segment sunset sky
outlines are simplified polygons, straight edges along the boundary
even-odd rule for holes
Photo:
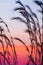
[[[24,41],[28,47],[29,44],[30,44],[30,40],[29,40],[29,37],[27,33],[25,33],[26,28],[27,29],[26,25],[24,25],[24,23],[22,23],[16,20],[11,20],[12,17],[21,16],[18,12],[16,12],[14,10],[15,7],[20,6],[16,4],[16,0],[0,0],[0,18],[2,18],[4,22],[5,21],[7,24],[11,33],[11,34],[13,37],[17,37],[21,39]],[[26,51],[26,48],[24,47],[24,45],[21,44],[19,41],[16,41],[16,40],[13,41],[15,42],[15,46],[17,46],[15,47],[18,54],[18,57],[21,57],[19,58],[19,65],[21,63],[21,65],[22,65],[22,63],[25,63],[25,61],[27,61],[28,58],[27,58],[28,52]],[[34,0],[20,0],[24,5],[29,5],[33,12],[35,12],[37,15],[40,21],[40,26],[42,23],[41,23],[41,14],[38,12],[38,9],[40,9],[40,7],[39,7],[34,3]],[[8,34],[7,31],[4,25],[2,25],[4,29],[6,30],[6,34]],[[0,48],[0,50],[3,50]],[[19,42],[20,44],[18,44]],[[25,61],[23,61],[25,59]],[[43,1],[43,0],[40,0]],[[11,49],[8,49],[11,50]],[[21,62],[20,62],[21,59]],[[22,57],[24,57],[22,58]],[[1,25],[1,24],[0,24]],[[26,52],[25,52],[26,51]],[[22,54],[21,54],[22,53]],[[24,55],[23,54],[24,54]],[[25,58],[26,58],[26,59]]]
[[[28,40],[28,35],[26,33],[24,33],[25,29],[27,29],[26,25],[23,24],[23,23],[21,24],[21,23],[15,20],[15,21],[12,21],[11,18],[17,16],[17,15],[20,16],[20,14],[18,12],[15,12],[13,11],[14,8],[17,7],[17,5],[16,2],[15,2],[16,0],[0,0],[0,16],[3,19],[3,21],[5,21],[7,23],[12,35],[21,38],[26,41],[25,42],[27,42],[28,43],[27,39]],[[21,1],[24,5],[29,5],[33,11],[38,15],[38,17],[40,19],[41,22],[41,16],[37,10],[40,8],[36,4],[34,4],[34,2],[33,2],[34,0],[21,0]],[[43,1],[43,0],[42,0]],[[19,6],[19,5],[18,6]],[[37,7],[36,6],[37,6]],[[38,8],[37,8],[38,7]],[[37,12],[37,13],[36,12]],[[37,13],[38,13],[38,14]]]

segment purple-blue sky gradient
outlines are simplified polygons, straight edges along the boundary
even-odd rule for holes
[[[13,9],[17,6],[15,2],[17,0],[0,0],[0,17],[7,23],[12,35],[15,36],[23,38],[26,37],[27,40],[28,35],[24,33],[25,29],[27,28],[25,24],[24,26],[24,24],[19,22],[15,20],[16,21],[12,21],[11,18],[15,16],[19,16],[21,15],[17,12],[14,12]],[[33,2],[35,0],[21,0],[21,2],[25,5],[29,5],[31,8],[37,15],[40,21],[41,24],[41,16],[37,10],[40,8]],[[42,1],[43,1],[43,0],[40,0]],[[19,5],[18,4],[18,6],[19,6]],[[27,42],[27,41],[26,40],[26,42]]]

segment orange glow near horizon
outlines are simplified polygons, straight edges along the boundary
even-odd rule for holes
[[[30,56],[31,52],[31,48],[33,47],[29,46],[28,45],[29,51],[29,53],[26,49],[25,46],[21,45],[23,46],[19,45],[15,45],[17,46],[15,48],[18,60],[18,63],[22,65],[25,65],[26,64],[28,60],[28,56]],[[9,48],[7,49],[10,53],[12,55],[11,62],[13,58],[13,53],[11,47],[7,47]],[[35,58],[37,51],[36,53],[36,48],[35,46],[32,54],[33,58]],[[1,48],[0,46],[0,51],[3,52],[2,46]],[[39,49],[40,51],[40,48]],[[37,58],[38,58],[38,57],[37,56]],[[21,60],[21,61],[20,62],[20,60]]]
[[[32,47],[30,46],[32,45],[28,46],[29,52],[27,51],[26,47],[22,45],[23,46],[19,45],[17,45],[16,44],[15,49],[18,55],[20,55],[18,54],[25,55],[25,52],[27,54],[31,54]],[[7,51],[8,50],[10,52],[12,52],[12,49],[14,48],[8,47]],[[36,51],[37,47],[34,47],[33,52],[33,56],[35,51]],[[0,51],[3,51],[3,48],[1,47],[0,46]],[[37,48],[41,51],[40,47]],[[4,51],[5,49],[6,51],[6,47],[4,47]],[[21,53],[22,53],[23,54],[21,54]]]

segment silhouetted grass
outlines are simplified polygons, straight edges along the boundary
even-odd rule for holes
[[[4,57],[4,58],[8,63],[8,65],[10,65],[9,61],[7,59],[3,54],[4,53],[0,52],[0,55]]]
[[[12,20],[19,20],[19,22],[21,22],[25,23],[28,29],[24,31],[26,32],[26,34],[27,32],[30,37],[31,44],[32,48],[31,51],[31,55],[29,56],[30,58],[31,59],[29,60],[26,65],[30,65],[29,64],[30,61],[31,60],[33,64],[33,65],[37,65],[37,62],[33,60],[35,59],[32,57],[32,55],[34,47],[35,45],[37,50],[36,54],[38,52],[39,59],[37,60],[41,59],[41,64],[42,65],[43,65],[43,49],[42,51],[43,45],[43,34],[42,36],[43,32],[43,2],[42,1],[34,0],[34,1],[37,5],[41,7],[41,10],[38,11],[41,12],[42,16],[42,25],[40,28],[40,25],[39,20],[36,14],[37,13],[34,13],[28,5],[23,5],[20,0],[19,0],[15,2],[21,6],[19,7],[17,7],[13,10],[15,11],[19,11],[19,12],[21,15],[22,16],[27,20],[22,19],[24,18],[18,17],[13,17]],[[24,44],[24,47],[25,45],[27,52],[28,50],[28,46],[20,39],[16,37],[15,39],[19,41],[23,44]],[[26,8],[29,8],[27,9],[31,12],[28,12]],[[40,47],[41,51],[37,48]],[[41,27],[42,27],[42,34],[41,31]],[[42,53],[42,60],[41,57],[39,56],[41,56]],[[39,40],[39,41],[38,42],[38,40]],[[36,57],[35,56],[35,58],[36,58]]]
[[[13,40],[10,31],[7,24],[2,20],[2,18],[0,18],[0,23],[3,23],[7,29],[7,31],[9,32],[10,38],[5,34],[5,29],[0,26],[0,37],[1,39],[0,39],[0,44],[2,45],[1,49],[3,49],[3,51],[2,52],[0,51],[0,65],[6,65],[6,62],[7,62],[7,65],[11,65],[12,63],[10,60],[11,60],[11,57],[13,61],[16,59],[16,61],[15,62],[13,62],[13,65],[16,65],[17,63],[16,61],[17,61],[17,54],[16,54],[15,45],[14,46]],[[8,47],[9,46],[11,48],[11,51],[12,51],[12,55],[11,55],[11,52],[9,52]],[[12,58],[12,55],[13,55],[13,58]],[[5,63],[3,64],[3,62]],[[5,43],[4,40],[5,40]],[[6,45],[5,44],[6,43]],[[5,48],[5,47],[7,47]],[[1,57],[3,57],[1,58]],[[2,59],[4,59],[2,60]],[[14,58],[14,59],[13,58]],[[16,64],[15,63],[16,63]]]
[[[38,65],[37,62],[35,61],[37,57],[37,52],[39,57],[39,59],[37,59],[38,61],[42,63],[40,65],[43,65],[43,2],[42,1],[34,0],[35,3],[41,8],[41,10],[38,10],[40,14],[41,13],[42,14],[42,26],[40,27],[40,23],[39,23],[39,20],[37,16],[36,13],[34,13],[28,5],[25,5],[21,3],[21,1],[20,0],[16,1],[16,4],[19,4],[20,5],[20,7],[17,7],[14,9],[14,11],[19,11],[20,14],[21,14],[21,16],[23,16],[24,18],[21,18],[21,17],[13,17],[12,20],[19,20],[20,22],[23,22],[24,24],[26,24],[27,27],[27,30],[25,30],[25,33],[28,33],[29,36],[30,36],[30,42],[31,42],[31,54],[27,45],[25,44],[25,42],[20,39],[20,38],[15,37],[14,38],[11,36],[10,30],[9,30],[8,25],[3,20],[2,18],[0,18],[0,23],[3,23],[7,29],[7,30],[9,32],[10,38],[5,34],[5,31],[4,31],[5,29],[0,26],[0,37],[1,39],[0,39],[0,45],[2,45],[3,52],[0,51],[0,65],[6,65],[6,61],[8,65],[18,65],[17,53],[16,54],[15,45],[13,41],[14,39],[20,41],[25,47],[27,52],[28,51],[28,53],[30,53],[30,55],[28,55],[28,58],[29,60],[28,60],[26,65],[29,65],[30,64],[30,61],[32,62],[33,65]],[[33,52],[34,51],[34,48],[36,46],[36,55],[35,55],[35,60],[34,57],[31,55],[35,52]],[[12,52],[12,55],[11,55],[11,52],[9,52],[8,47],[10,47]],[[13,64],[12,63],[10,60],[11,57],[13,61]],[[4,45],[4,43],[6,43],[6,50]],[[42,33],[41,33],[41,28],[42,28]],[[39,46],[41,50],[39,50]],[[28,8],[29,12],[27,11]],[[12,58],[12,55],[13,55],[13,58]],[[42,57],[42,60],[41,57]],[[3,59],[3,62],[2,59]],[[4,61],[4,64],[3,64]],[[25,20],[24,19],[25,18]],[[3,40],[4,39],[4,41]],[[38,40],[40,40],[38,41]],[[27,9],[26,9],[27,8]],[[3,34],[4,33],[4,34]],[[5,41],[5,42],[4,42]],[[42,56],[41,56],[42,55]],[[7,57],[6,57],[7,56]]]

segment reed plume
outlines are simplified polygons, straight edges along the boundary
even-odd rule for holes
[[[0,39],[0,43],[2,45],[3,52],[0,51],[0,55],[1,55],[1,57],[4,57],[2,59],[0,58],[0,64],[2,65],[4,61],[4,65],[6,65],[6,60],[8,65],[11,65],[12,64],[10,60],[11,57],[13,61],[16,59],[17,60],[17,54],[16,54],[15,46],[13,42],[13,40],[10,31],[7,24],[3,20],[4,19],[0,18],[0,23],[3,23],[7,29],[7,30],[10,36],[10,38],[5,34],[5,29],[2,26],[0,26],[0,37],[1,39]],[[11,52],[9,52],[8,47],[10,47],[12,52],[12,55],[11,55]],[[14,63],[14,65],[16,65],[17,63],[16,61],[12,63]],[[12,55],[13,55],[14,59],[12,58]],[[6,43],[6,45],[4,45]],[[5,46],[7,47],[5,48]],[[3,61],[2,60],[3,59]],[[5,42],[4,42],[5,41]],[[16,63],[16,64],[15,63]]]
[[[20,0],[16,1],[16,3],[20,5],[20,7],[17,7],[14,9],[14,11],[19,11],[20,14],[21,14],[21,16],[23,16],[25,18],[25,20],[23,18],[20,17],[12,17],[12,20],[19,20],[19,22],[25,23],[27,27],[27,30],[25,30],[26,33],[28,33],[29,36],[30,36],[31,46],[32,46],[31,55],[29,57],[30,57],[30,59],[34,65],[37,65],[37,62],[35,61],[34,60],[32,56],[33,50],[35,45],[36,45],[37,48],[36,49],[37,49],[37,52],[36,52],[37,55],[37,52],[38,52],[40,60],[40,58],[42,63],[40,64],[43,65],[43,52],[42,51],[43,51],[42,47],[43,48],[43,35],[42,35],[43,34],[43,2],[42,1],[34,0],[35,3],[39,6],[41,7],[41,10],[38,11],[42,14],[42,24],[40,28],[40,23],[39,23],[39,19],[38,19],[37,14],[32,11],[31,8],[28,5],[23,5]],[[16,37],[15,39],[21,42],[21,43],[24,44],[24,46],[26,47],[26,49],[28,49],[28,46],[26,46],[26,44],[22,40]],[[26,65],[29,65],[29,63],[30,61],[28,61]],[[40,47],[41,51],[38,49],[38,47]],[[40,57],[42,52],[42,59]],[[42,27],[42,33],[41,33],[41,27]],[[27,9],[29,10],[30,12],[27,11]],[[28,8],[26,9],[26,8]],[[38,41],[38,40],[40,40]],[[38,59],[39,60],[39,59]]]

